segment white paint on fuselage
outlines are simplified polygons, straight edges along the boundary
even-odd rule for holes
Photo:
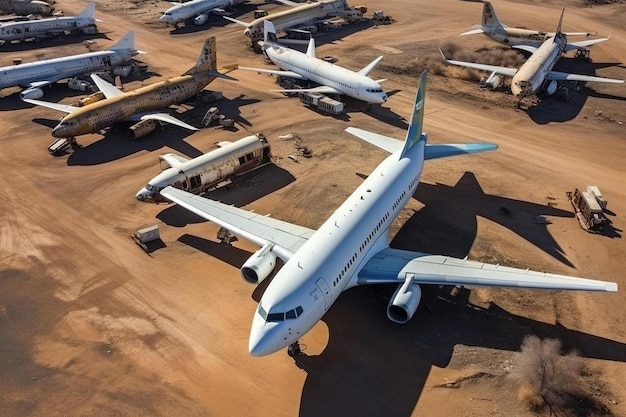
[[[514,96],[521,98],[530,96],[536,93],[542,86],[548,74],[552,69],[565,49],[567,43],[565,35],[560,34],[550,38],[539,47],[518,70],[513,77],[511,86],[511,90]]]
[[[174,25],[192,19],[203,13],[207,13],[214,9],[218,9],[227,8],[233,5],[234,0],[193,0],[188,2],[179,4],[172,7],[165,11],[163,15],[159,18],[159,22]]]
[[[356,284],[356,276],[365,264],[381,250],[389,246],[389,227],[414,193],[419,181],[424,159],[425,139],[415,145],[400,159],[401,150],[387,157],[277,273],[263,295],[253,320],[249,344],[250,353],[255,356],[263,356],[277,351],[297,341],[321,319],[330,306],[344,290]],[[274,322],[265,321],[259,314],[260,307],[270,313],[284,313],[300,306],[304,310],[297,318]],[[330,289],[330,303],[326,303],[324,295],[316,283],[320,278],[324,278]]]
[[[76,17],[63,17],[17,22],[8,23],[0,25],[0,40],[7,41],[25,39],[31,38],[39,36],[44,36],[49,33],[60,33],[79,30],[95,25],[95,19],[75,16]]]
[[[376,103],[378,104],[386,102],[387,96],[384,92],[379,83],[366,76],[340,66],[338,66],[318,58],[308,56],[301,52],[276,45],[270,47],[264,50],[271,60],[282,69],[291,71],[300,75],[318,84],[332,87],[343,94],[353,98],[371,103]]]

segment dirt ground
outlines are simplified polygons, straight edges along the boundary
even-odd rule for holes
[[[118,130],[79,138],[83,148],[63,157],[49,156],[50,130],[61,114],[20,102],[17,88],[1,91],[0,214],[0,415],[301,416],[433,416],[536,415],[517,399],[519,383],[514,372],[522,340],[528,335],[560,339],[566,350],[578,350],[587,366],[581,383],[589,397],[576,414],[626,416],[626,302],[626,244],[622,238],[626,208],[626,90],[624,85],[587,85],[564,104],[548,99],[517,109],[511,94],[481,90],[452,70],[429,78],[425,123],[431,142],[493,141],[499,145],[498,151],[464,158],[427,162],[417,193],[394,225],[392,246],[617,282],[622,290],[615,294],[599,294],[490,289],[425,288],[421,306],[409,324],[400,327],[386,319],[385,307],[394,288],[367,287],[348,290],[302,341],[306,354],[294,360],[284,352],[256,359],[247,354],[249,324],[265,284],[255,289],[240,278],[238,268],[258,248],[242,240],[230,248],[218,243],[215,226],[172,206],[136,202],[133,195],[158,172],[158,154],[174,152],[193,157],[211,149],[219,140],[235,140],[251,133],[264,132],[272,146],[275,164],[215,192],[212,197],[315,229],[386,155],[342,131],[351,125],[402,138],[420,71],[432,68],[438,47],[453,42],[472,50],[499,47],[485,37],[458,37],[480,20],[481,5],[477,2],[406,0],[383,3],[365,0],[370,12],[380,9],[397,20],[395,24],[323,35],[318,41],[318,54],[339,57],[339,64],[357,70],[381,54],[385,57],[373,74],[392,95],[387,103],[367,113],[363,104],[348,100],[348,114],[337,118],[324,116],[270,90],[277,87],[272,77],[239,70],[232,73],[239,81],[216,80],[209,88],[225,94],[217,106],[237,123],[237,132],[207,129],[192,133],[170,125],[137,142]],[[173,30],[156,21],[168,2],[97,1],[97,13],[104,36],[93,38],[92,48],[104,48],[132,29],[151,77],[124,84],[126,90],[181,74],[194,64],[205,37],[217,36],[219,63],[264,67],[263,59],[248,48],[241,27],[214,19],[214,26]],[[611,33],[610,41],[593,47],[591,64],[564,58],[557,69],[626,79],[623,61],[626,56],[626,8],[621,4],[584,8],[581,1],[567,1],[563,30]],[[607,198],[612,226],[606,235],[589,234],[580,229],[564,192],[595,183]],[[554,31],[562,2],[494,2],[499,18],[508,24]],[[1,47],[0,65],[85,52],[80,42],[59,41]],[[147,255],[129,238],[132,231],[158,223],[164,245]],[[45,100],[74,103],[82,96],[61,82],[46,92]],[[295,142],[277,138],[286,133],[298,134],[314,156],[293,161]],[[180,118],[197,124],[208,106],[181,105]],[[70,15],[83,9],[83,2],[59,0],[56,5]],[[252,4],[235,14],[243,20],[252,21]],[[546,216],[552,224],[536,224],[536,216]],[[265,10],[278,10],[286,7],[267,3]],[[469,376],[455,388],[444,385]]]

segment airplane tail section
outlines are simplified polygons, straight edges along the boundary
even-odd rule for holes
[[[92,19],[94,18],[95,10],[95,3],[94,1],[90,1],[84,10],[79,14],[75,17]]]
[[[311,58],[315,58],[316,54],[315,52],[316,48],[314,39],[312,36],[309,41],[309,43],[306,52],[307,57]]]
[[[217,70],[216,47],[216,37],[209,37],[205,42],[196,64],[191,68],[183,75],[189,75],[199,73],[215,71]]]
[[[268,46],[270,46],[278,43],[278,39],[276,33],[275,27],[271,21],[265,20],[264,23],[264,43]],[[313,52],[315,48],[313,44]],[[307,50],[307,56],[308,54],[308,48]],[[309,49],[310,47],[310,42],[309,44]]]
[[[114,45],[108,48],[109,50],[118,51],[126,51],[128,50],[143,54],[144,52],[136,49],[135,42],[135,35],[134,31],[130,31],[125,34],[123,38]]]
[[[562,35],[562,23],[565,7],[563,7],[562,10],[558,25],[556,30],[556,34],[553,39],[556,41],[556,38],[560,35]]]
[[[400,156],[401,158],[416,144],[421,141],[426,141],[426,136],[423,132],[424,105],[428,72],[425,69],[421,74],[414,104],[412,117],[406,136],[403,148]]]
[[[505,27],[499,20],[491,3],[486,1],[483,5],[483,9],[481,25],[484,26]]]

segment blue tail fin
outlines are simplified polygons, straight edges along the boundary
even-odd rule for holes
[[[426,89],[427,77],[428,73],[425,69],[421,74],[414,104],[413,113],[409,127],[406,136],[403,148],[400,157],[404,156],[414,145],[421,141],[426,141],[426,136],[423,131],[424,106]]]

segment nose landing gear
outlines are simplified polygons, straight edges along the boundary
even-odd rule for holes
[[[290,357],[294,357],[299,355],[302,353],[300,345],[298,341],[296,341],[288,346],[287,352]]]

